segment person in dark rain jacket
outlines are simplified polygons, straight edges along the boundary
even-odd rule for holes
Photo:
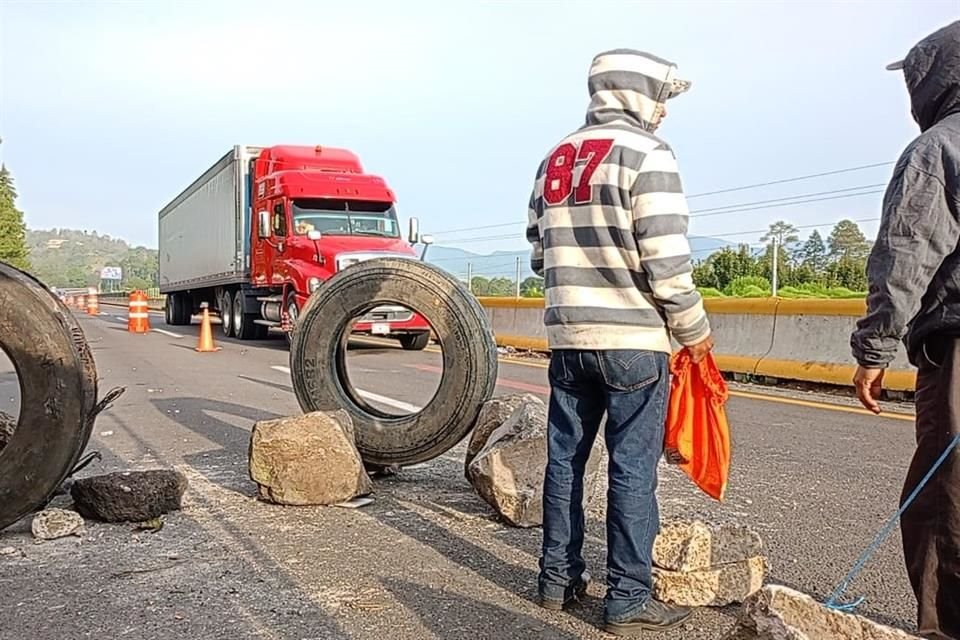
[[[901,339],[905,338],[909,359],[918,369],[916,396],[916,450],[905,483],[902,500],[911,494],[960,430],[960,20],[928,36],[912,48],[904,60],[888,66],[889,70],[902,70],[911,99],[912,113],[922,132],[902,153],[884,199],[881,227],[868,263],[869,290],[867,315],[859,321],[850,343],[859,366],[855,378],[859,400],[877,414],[884,370],[895,357]],[[906,566],[918,603],[918,634],[926,638],[960,640],[960,450],[955,449],[902,516],[901,527]]]

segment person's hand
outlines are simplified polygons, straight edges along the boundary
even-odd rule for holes
[[[691,357],[692,363],[698,363],[705,358],[708,353],[714,348],[714,340],[712,335],[708,335],[708,337],[698,343],[693,345],[689,345],[686,347]]]
[[[867,368],[862,366],[858,366],[854,378],[854,383],[858,397],[863,406],[875,414],[881,414],[881,408],[878,402],[881,394],[882,386],[885,370],[877,368]]]

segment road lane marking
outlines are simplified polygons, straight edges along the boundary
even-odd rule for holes
[[[411,413],[416,413],[422,410],[422,407],[370,392],[360,389],[355,389],[358,395],[367,400],[393,407],[397,409]]]
[[[859,415],[903,421],[912,422],[916,419],[914,414],[886,412],[876,416],[867,410],[848,406],[796,399],[765,394],[740,391],[729,391],[729,396],[743,399],[768,402]],[[549,388],[514,381],[499,379],[497,385],[535,393],[549,394]],[[545,362],[532,362],[514,358],[498,356],[498,362],[546,370],[550,365]],[[430,346],[422,351],[433,353],[442,353],[442,349]],[[427,365],[408,365],[415,368],[419,368]],[[440,368],[432,367],[431,371],[440,372]],[[365,338],[364,341],[373,342],[377,340]]]
[[[186,337],[183,335],[161,329],[155,328],[151,330],[153,331],[173,338],[180,339]]]
[[[353,388],[359,396],[369,401],[375,402],[411,413],[416,413],[424,409],[422,407],[377,394],[358,388]],[[291,374],[290,368],[285,366],[271,366],[271,369],[287,374]]]
[[[857,414],[866,416],[914,422],[916,418],[914,415],[898,413],[884,413],[878,416],[865,409],[840,405],[822,403],[797,399],[772,396],[758,393],[730,391],[730,396],[747,399],[773,402],[796,406]]]
[[[502,378],[498,378],[497,382],[497,386],[499,386],[541,395],[548,396],[550,392],[549,386],[538,385],[512,380]],[[430,365],[409,365],[408,363],[407,367],[421,371],[433,373],[443,373],[443,368]]]

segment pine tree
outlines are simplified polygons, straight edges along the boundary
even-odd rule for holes
[[[826,244],[818,230],[814,230],[810,235],[804,244],[801,251],[802,265],[809,268],[814,274],[823,274],[829,263]]]
[[[26,241],[26,228],[23,217],[23,213],[16,208],[16,199],[17,195],[12,177],[4,164],[0,164],[0,260],[22,270],[27,270],[31,267],[28,258],[29,252]]]
[[[870,250],[870,244],[857,224],[849,220],[841,220],[833,229],[828,239],[831,260],[838,261],[842,259],[855,260],[866,260]]]

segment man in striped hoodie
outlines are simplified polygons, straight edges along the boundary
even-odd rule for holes
[[[669,385],[668,368],[672,337],[700,361],[712,347],[710,328],[700,296],[693,284],[689,243],[687,239],[688,211],[672,149],[653,134],[666,114],[666,101],[687,90],[691,84],[676,77],[676,65],[638,50],[613,50],[595,56],[587,83],[591,98],[585,124],[553,147],[539,166],[529,205],[527,237],[533,248],[531,266],[545,281],[545,322],[551,351],[548,456],[544,492],[544,533],[539,582],[541,605],[558,610],[584,593],[588,577],[581,551],[584,533],[583,478],[586,462],[605,413],[605,441],[610,455],[607,521],[607,587],[604,629],[616,635],[633,635],[643,630],[672,628],[690,616],[689,610],[664,604],[652,598],[651,555],[660,520],[656,498],[658,460],[662,454]]]

